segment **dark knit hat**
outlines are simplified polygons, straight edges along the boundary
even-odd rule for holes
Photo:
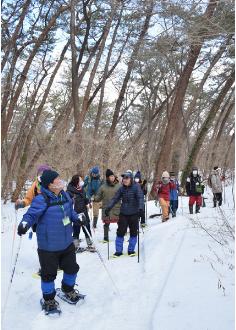
[[[197,170],[198,172],[198,167],[194,166],[192,168],[192,172],[193,170]]]
[[[42,175],[41,178],[41,184],[44,188],[48,188],[49,184],[52,183],[53,183],[54,179],[56,179],[59,175],[56,171],[50,170],[45,170]]]
[[[216,166],[215,165],[214,170],[217,170],[218,168],[218,166]]]
[[[109,169],[107,169],[106,172],[106,178],[107,178],[112,175],[114,175],[113,171]]]
[[[175,176],[176,175],[174,171],[171,171],[170,174],[170,176]]]
[[[141,172],[139,171],[137,171],[134,177],[134,179],[137,178],[140,180],[141,180]]]

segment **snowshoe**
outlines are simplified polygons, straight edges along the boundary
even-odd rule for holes
[[[56,291],[56,295],[61,299],[66,302],[70,304],[75,305],[80,301],[78,300],[84,300],[86,296],[87,295],[81,294],[80,294],[78,290],[73,289],[72,291],[67,293],[67,292],[62,291],[62,289],[61,288],[57,288]]]
[[[128,251],[128,256],[133,257],[137,255],[135,252],[136,251]]]
[[[110,241],[105,239],[98,242],[105,244],[109,242]]]
[[[115,252],[112,257],[115,258],[117,258],[124,255],[123,254],[122,252]]]
[[[87,249],[86,248],[78,247],[75,252],[78,253],[82,253],[86,251]]]
[[[94,247],[90,245],[86,248],[86,251],[92,252],[92,253],[96,252],[96,251],[95,247]]]
[[[61,310],[59,304],[55,299],[49,300],[44,300],[43,297],[40,301],[41,306],[43,311],[44,311],[45,315],[52,315],[59,316],[61,314]]]

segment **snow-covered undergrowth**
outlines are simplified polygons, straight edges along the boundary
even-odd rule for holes
[[[107,259],[107,245],[98,242],[103,238],[103,230],[101,220],[93,240],[100,252],[106,267],[115,284],[113,284],[97,254],[86,252],[76,255],[80,268],[77,280],[79,291],[87,294],[86,301],[79,306],[72,306],[60,301],[62,312],[61,318],[51,319],[44,316],[40,310],[39,300],[41,296],[40,281],[31,276],[38,268],[36,236],[31,241],[26,234],[22,239],[13,282],[9,292],[9,283],[20,239],[14,232],[16,217],[19,222],[25,210],[19,210],[15,215],[14,206],[10,203],[2,206],[2,222],[1,226],[2,250],[2,329],[9,330],[32,329],[36,330],[51,329],[64,330],[68,329],[89,330],[224,330],[234,330],[234,205],[232,191],[232,186],[227,186],[225,194],[225,200],[221,210],[212,208],[212,197],[210,191],[206,192],[206,207],[201,209],[201,214],[190,216],[188,210],[188,197],[179,198],[179,208],[177,216],[165,223],[161,223],[160,217],[148,219],[148,228],[140,232],[140,263],[137,262],[137,257],[123,257],[119,259]],[[116,225],[112,225],[110,233],[110,254],[114,253],[114,242],[116,230]],[[153,201],[148,203],[148,215],[159,212]],[[58,273],[56,284],[60,286],[62,274]],[[128,245],[127,238],[125,240],[125,250]],[[84,239],[80,246],[85,245]]]

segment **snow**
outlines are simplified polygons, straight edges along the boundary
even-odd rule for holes
[[[223,214],[216,208],[212,208],[212,197],[209,188],[206,194],[206,207],[201,209],[201,213],[190,217],[188,210],[188,197],[179,198],[180,205],[177,216],[162,224],[160,218],[148,219],[148,226],[143,233],[140,229],[140,263],[137,262],[137,257],[124,257],[107,260],[107,245],[99,242],[103,237],[102,223],[100,220],[93,240],[104,261],[104,267],[97,253],[85,252],[76,256],[80,267],[77,280],[79,290],[87,295],[86,300],[78,306],[72,306],[59,300],[63,315],[56,319],[51,319],[41,313],[39,301],[41,297],[40,280],[32,278],[32,273],[38,270],[37,246],[35,234],[31,241],[26,234],[21,240],[14,232],[16,217],[18,223],[26,210],[19,210],[16,214],[13,203],[2,204],[2,224],[1,228],[2,246],[2,329],[9,330],[31,329],[36,330],[51,329],[64,330],[72,328],[82,330],[190,330],[230,330],[234,328],[234,242],[231,232],[223,224],[228,220],[228,228],[234,227],[234,206],[232,185],[225,188],[226,199],[222,206]],[[116,225],[112,224],[110,234],[110,254],[114,254],[114,242],[116,231]],[[12,284],[9,292],[9,283],[19,244],[20,249]],[[160,212],[151,200],[148,204],[148,215]],[[60,286],[62,273],[58,273],[56,285]],[[125,251],[129,243],[125,237]],[[84,239],[80,246],[85,245]],[[223,242],[222,246],[216,240]]]

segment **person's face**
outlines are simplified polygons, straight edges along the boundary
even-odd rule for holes
[[[193,170],[193,172],[192,172],[194,177],[196,177],[198,173],[198,171],[197,170]]]
[[[77,185],[77,187],[78,189],[82,187],[84,185],[84,181],[83,181],[82,177],[79,177],[79,181]]]
[[[98,174],[92,173],[92,177],[95,179],[97,179],[98,178]]]
[[[175,180],[175,176],[171,176],[170,179],[170,180],[174,181],[172,180]]]
[[[164,177],[163,176],[162,181],[164,184],[168,184],[170,182],[170,178],[168,177]]]
[[[111,183],[114,183],[115,179],[115,176],[114,175],[110,175],[108,178]]]
[[[123,179],[123,183],[125,186],[129,186],[131,183],[131,178],[127,176],[124,176]]]
[[[64,182],[58,175],[58,177],[54,179],[53,183],[50,183],[48,187],[49,189],[50,190],[55,193],[59,193],[62,189],[63,191],[64,186]]]

